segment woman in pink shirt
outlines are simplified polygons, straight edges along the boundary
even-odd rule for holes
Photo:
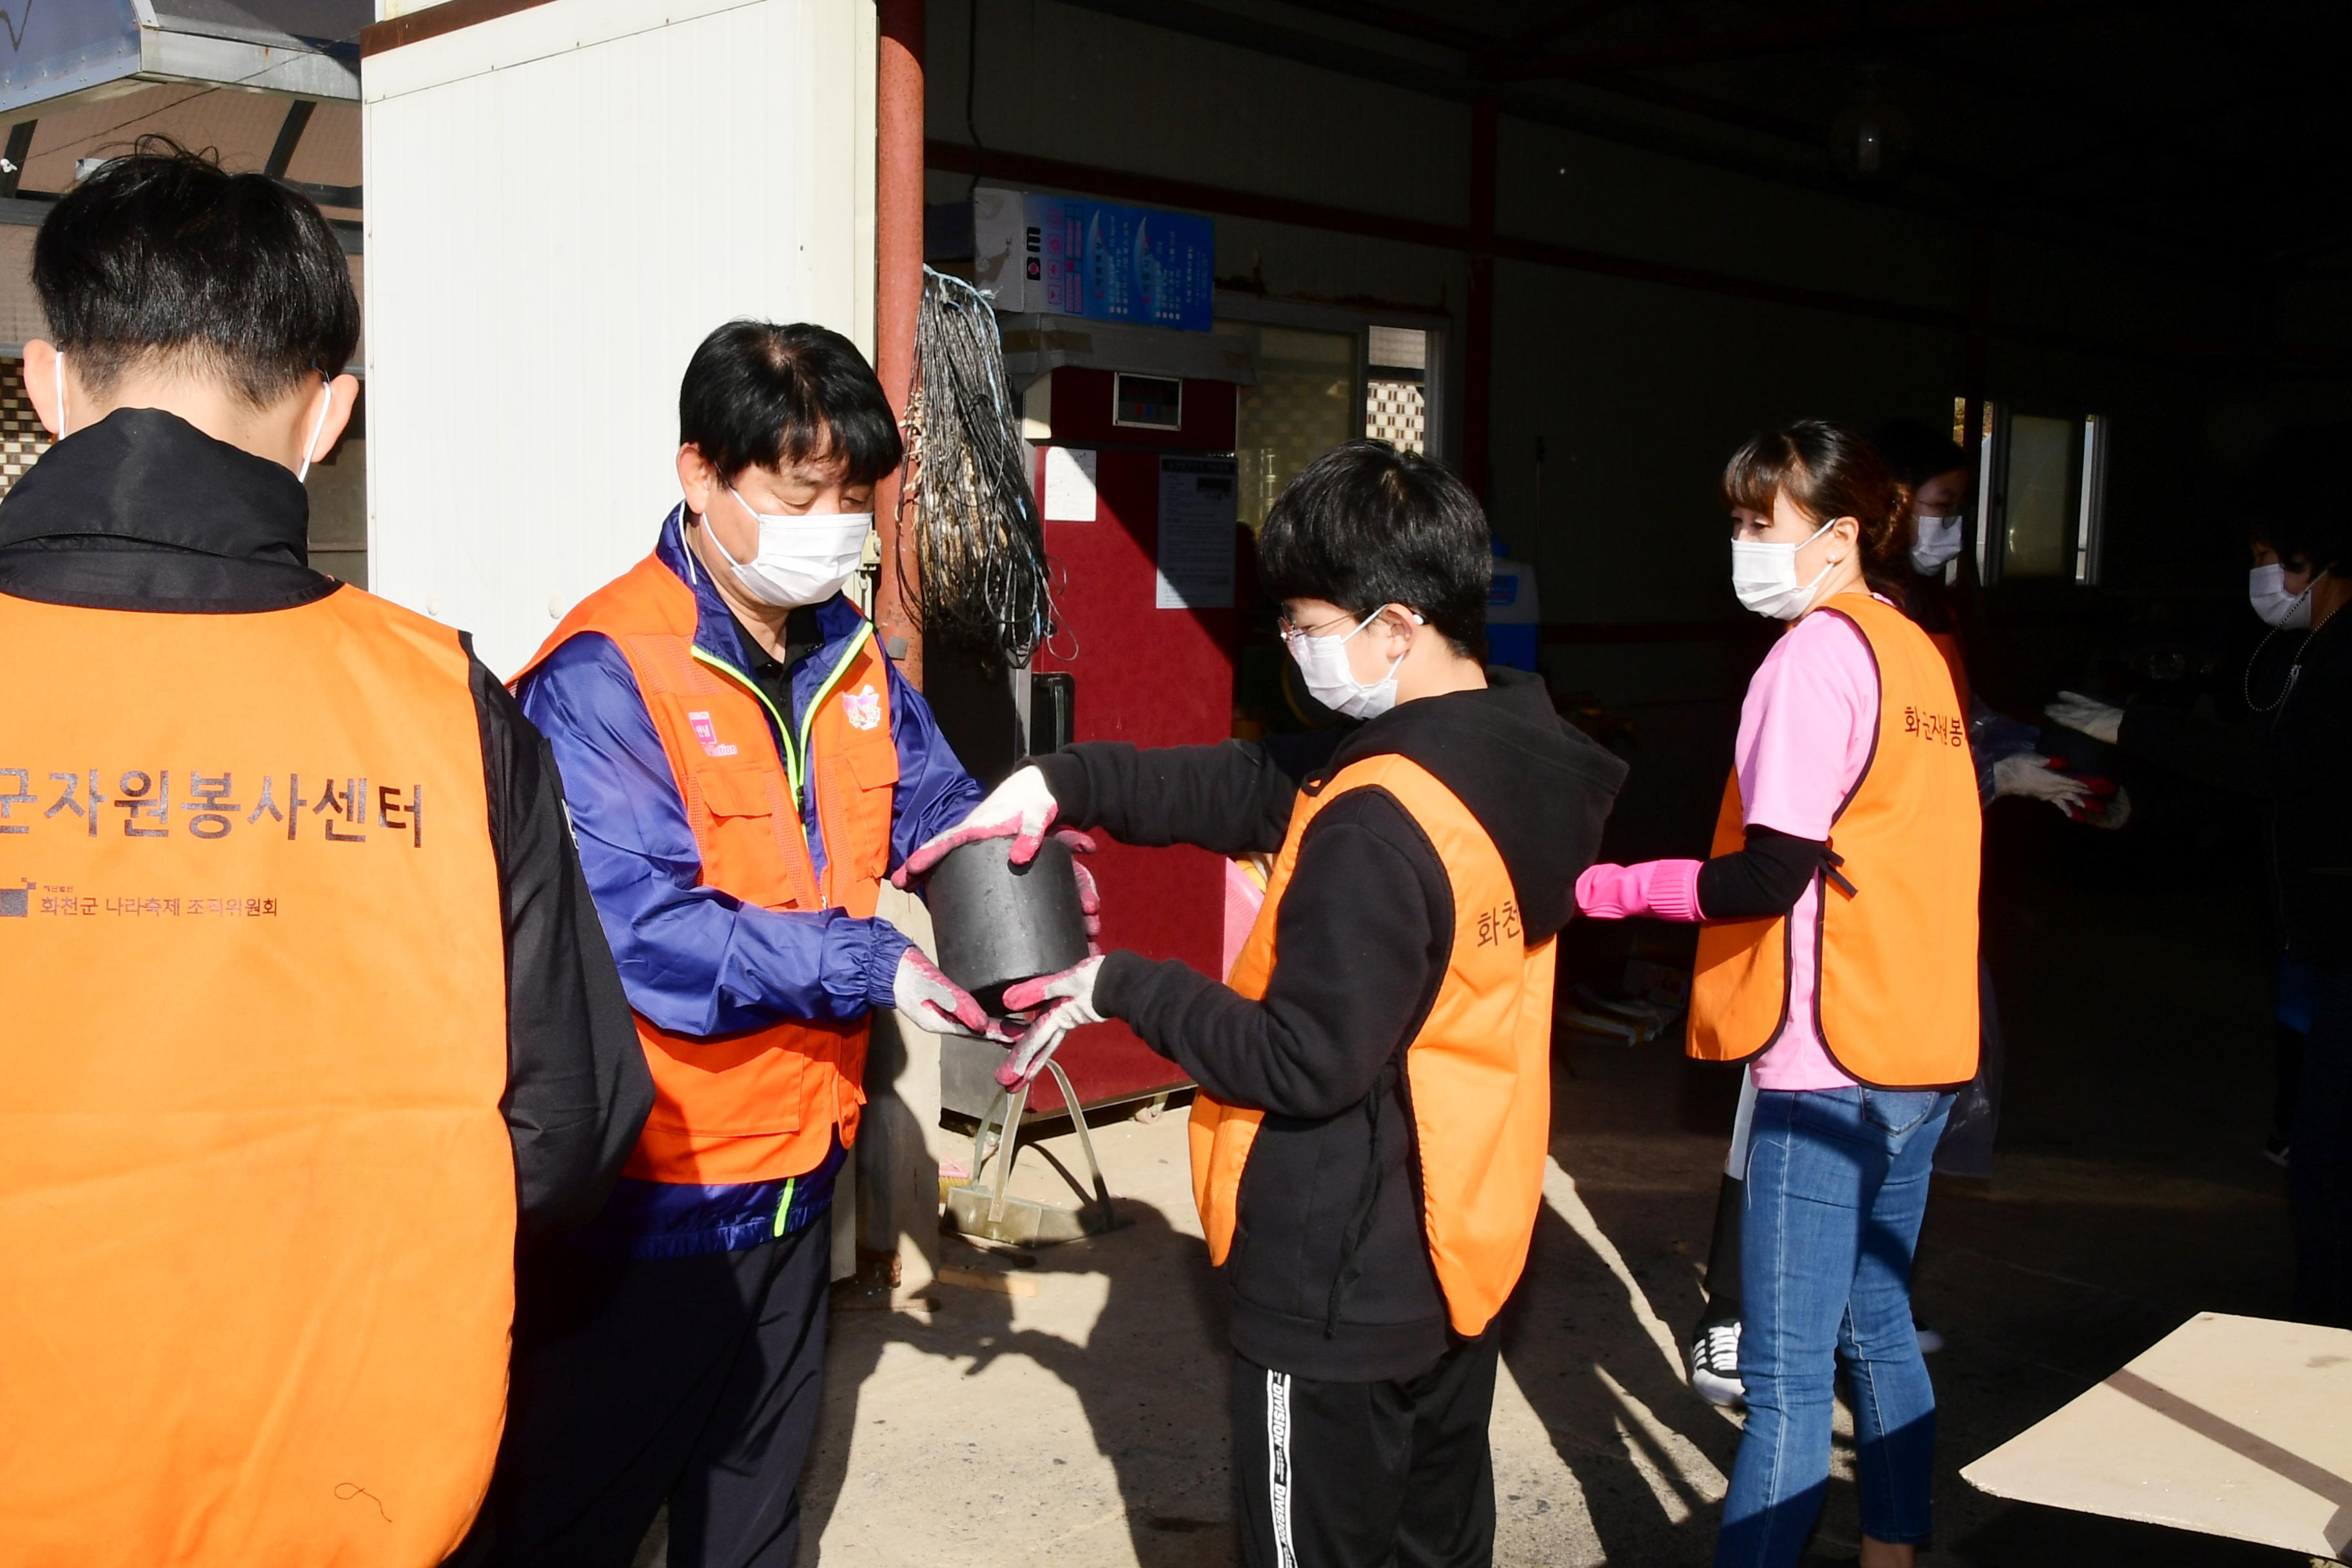
[[[1827,1486],[1835,1368],[1843,1359],[1853,1380],[1866,1568],[1908,1568],[1927,1531],[1934,1400],[1909,1311],[1909,1274],[1935,1147],[1953,1097],[1937,1089],[1869,1087],[1842,1068],[1823,1043],[1816,998],[1822,899],[1849,899],[1831,841],[1881,745],[1881,665],[1853,615],[1811,612],[1846,594],[1897,603],[1910,541],[1910,497],[1858,435],[1810,420],[1750,442],[1727,465],[1722,490],[1734,521],[1734,585],[1748,609],[1793,623],[1756,671],[1744,700],[1734,760],[1745,846],[1710,859],[1591,867],[1577,884],[1580,911],[1599,920],[1640,915],[1686,921],[1788,918],[1786,1015],[1750,1067],[1756,1096],[1745,1188],[1741,1271],[1746,1319],[1738,1362],[1749,1408],[1715,1561],[1755,1568],[1797,1563]]]

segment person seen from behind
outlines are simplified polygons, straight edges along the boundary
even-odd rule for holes
[[[262,174],[233,174],[157,138],[88,176],[47,211],[34,244],[33,276],[52,334],[25,351],[29,397],[57,441],[0,502],[0,644],[9,650],[6,748],[0,765],[0,953],[10,1025],[0,1045],[0,1556],[28,1568],[225,1568],[303,1563],[430,1568],[458,1546],[487,1486],[504,1412],[515,1247],[593,1214],[647,1114],[652,1091],[567,827],[558,777],[541,737],[458,633],[309,568],[304,473],[333,447],[353,407],[360,314],[342,249],[312,203]]]

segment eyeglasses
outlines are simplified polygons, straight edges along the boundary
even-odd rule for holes
[[[1295,623],[1285,614],[1277,617],[1277,630],[1286,645],[1295,645],[1298,639],[1320,635],[1330,627],[1344,624],[1354,624],[1358,618],[1345,613],[1311,626],[1301,626]]]

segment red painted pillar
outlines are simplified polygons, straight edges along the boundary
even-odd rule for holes
[[[912,381],[916,329],[921,298],[924,247],[924,0],[877,0],[879,39],[877,70],[876,370],[903,426]],[[877,626],[902,673],[919,689],[921,681],[921,643],[912,607],[920,602],[919,567],[909,530],[902,529],[902,470],[877,487],[875,508],[883,559],[875,604]]]
[[[1494,244],[1496,232],[1497,100],[1491,95],[1474,102],[1470,152],[1469,280],[1465,328],[1465,375],[1462,468],[1464,480],[1484,501],[1488,487],[1494,322]]]

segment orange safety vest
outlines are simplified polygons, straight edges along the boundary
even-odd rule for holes
[[[1509,1295],[1524,1267],[1540,1203],[1549,1125],[1549,1046],[1556,952],[1552,939],[1527,946],[1508,868],[1479,821],[1442,783],[1405,756],[1385,753],[1347,765],[1319,790],[1301,792],[1255,925],[1230,978],[1234,990],[1254,1001],[1264,997],[1275,966],[1277,915],[1307,830],[1319,812],[1351,790],[1375,788],[1390,793],[1429,837],[1446,870],[1457,921],[1447,971],[1404,1059],[1423,1194],[1424,1234],[1454,1331],[1467,1337],[1482,1332]],[[1189,1131],[1193,1186],[1213,1263],[1223,1264],[1233,1244],[1241,1178],[1264,1111],[1222,1104],[1203,1092],[1195,1096]]]
[[[0,640],[11,660],[0,759],[0,1560],[46,1568],[437,1563],[459,1543],[485,1493],[503,1422],[516,1220],[515,1164],[499,1102],[509,1079],[503,920],[468,657],[455,631],[343,586],[304,606],[259,614],[166,614],[65,607],[0,596]]]
[[[1843,1071],[1863,1083],[1885,1088],[1955,1087],[1971,1080],[1978,1058],[1978,892],[1981,816],[1966,728],[1949,670],[1929,637],[1898,610],[1860,592],[1842,595],[1811,613],[1843,616],[1858,628],[1872,652],[1879,679],[1880,708],[1873,747],[1861,778],[1835,817],[1831,841],[1837,876],[1817,871],[1819,921],[1809,937],[1815,944],[1815,1024],[1828,1053]],[[1801,937],[1790,918],[1713,922],[1701,928],[1688,1025],[1687,1053],[1696,1058],[1730,1063],[1758,1056],[1780,1039],[1790,1005],[1790,944]],[[1746,845],[1742,802],[1736,771],[1727,785],[1711,854],[1736,853]]]
[[[868,626],[862,626],[794,731],[790,714],[776,713],[748,675],[695,645],[698,612],[695,592],[656,555],[591,595],[562,620],[516,681],[573,636],[606,636],[625,657],[670,764],[701,859],[698,881],[759,908],[874,915],[888,860],[898,763],[891,721],[887,665]],[[855,1141],[862,1103],[868,1024],[793,1019],[720,1037],[667,1032],[639,1014],[635,1020],[656,1088],[656,1103],[625,1170],[633,1178],[688,1184],[738,1184],[804,1174],[824,1161],[836,1129],[845,1146]],[[815,872],[798,805],[811,768],[827,863]]]

